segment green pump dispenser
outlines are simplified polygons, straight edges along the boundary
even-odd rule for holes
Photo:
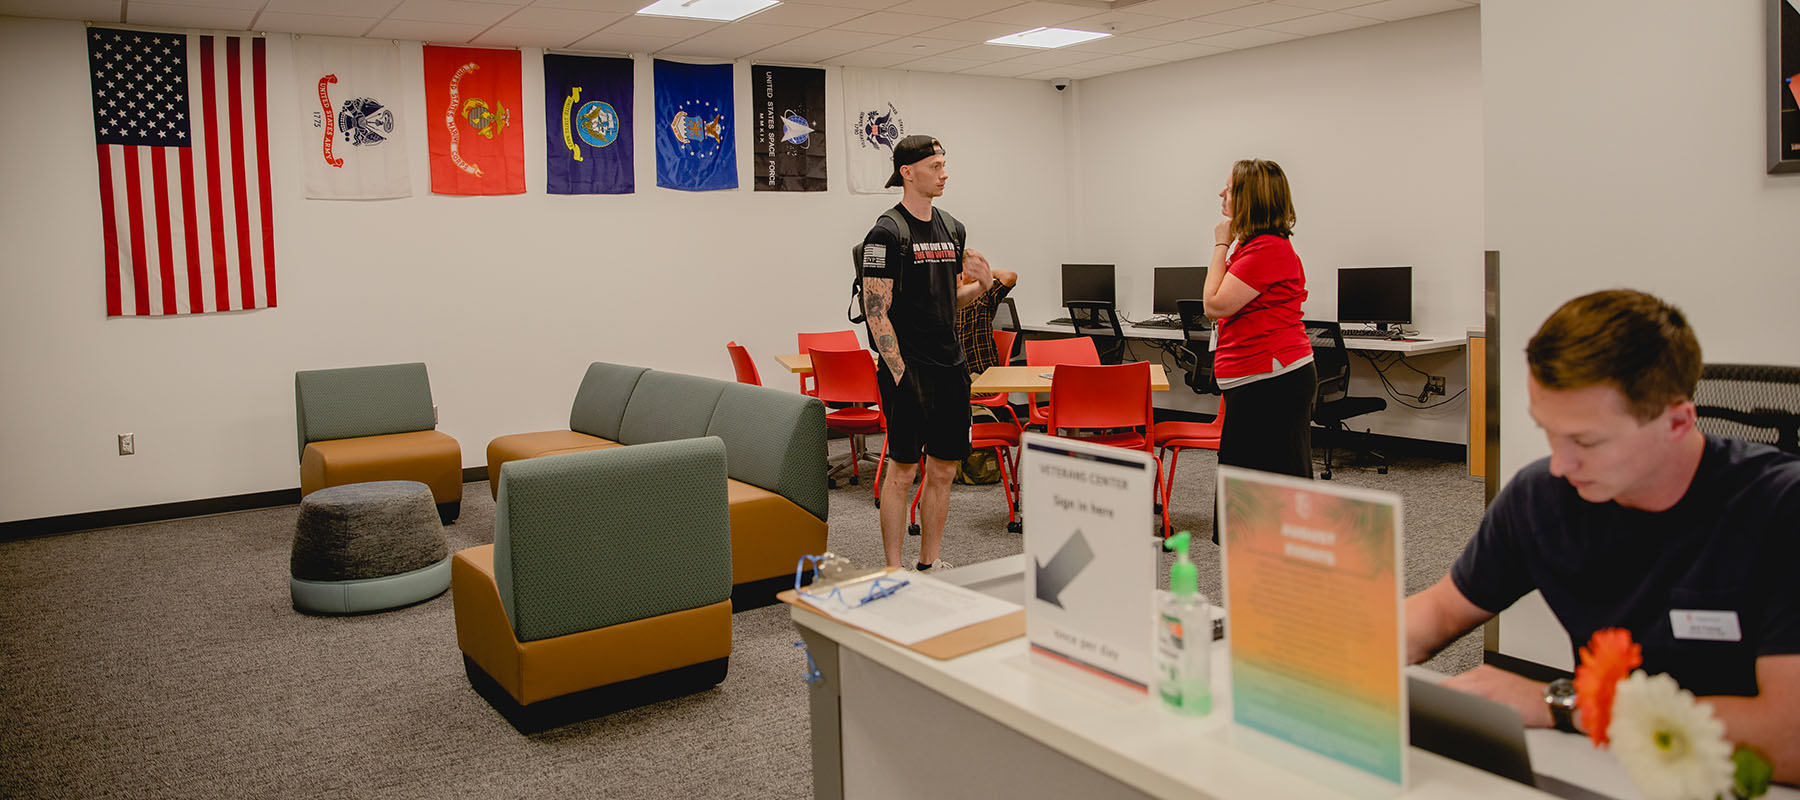
[[[1169,591],[1177,596],[1190,596],[1198,593],[1197,568],[1190,560],[1189,553],[1190,532],[1184,530],[1165,539],[1163,547],[1176,553],[1176,559],[1169,571],[1170,580]]]
[[[1206,598],[1198,593],[1197,569],[1189,557],[1190,532],[1183,531],[1165,539],[1163,547],[1176,553],[1175,563],[1171,564],[1169,590],[1155,594],[1156,616],[1156,636],[1152,655],[1157,681],[1157,692],[1166,706],[1178,713],[1189,715],[1205,715],[1211,710],[1210,660],[1211,630],[1211,611]]]

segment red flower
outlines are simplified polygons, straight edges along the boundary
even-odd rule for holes
[[[1633,642],[1629,631],[1621,628],[1609,628],[1595,632],[1587,645],[1580,650],[1580,664],[1576,667],[1574,682],[1578,707],[1589,736],[1597,747],[1609,744],[1608,732],[1616,685],[1642,663],[1641,647]]]

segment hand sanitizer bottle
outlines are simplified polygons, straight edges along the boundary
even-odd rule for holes
[[[1168,591],[1156,591],[1156,631],[1154,649],[1156,688],[1166,706],[1182,714],[1200,716],[1211,711],[1210,672],[1210,647],[1212,639],[1212,624],[1209,602],[1197,590],[1197,570],[1188,557],[1189,532],[1183,531],[1165,540],[1164,547],[1176,552],[1176,560],[1170,569],[1170,586]]]

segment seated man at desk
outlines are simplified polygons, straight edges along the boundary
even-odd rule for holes
[[[1611,289],[1573,299],[1551,314],[1527,345],[1529,413],[1546,435],[1552,455],[1522,468],[1494,499],[1476,534],[1444,579],[1406,601],[1407,658],[1416,664],[1536,588],[1579,648],[1600,628],[1624,627],[1642,647],[1644,672],[1665,672],[1714,708],[1731,741],[1756,747],[1771,758],[1777,782],[1800,783],[1800,502],[1800,459],[1766,445],[1706,435],[1699,430],[1693,396],[1703,366],[1698,342],[1681,311],[1648,294]],[[1446,684],[1519,709],[1527,725],[1575,730],[1564,681],[1545,685],[1487,665],[1450,679]]]

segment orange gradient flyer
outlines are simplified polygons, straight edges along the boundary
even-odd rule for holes
[[[1393,784],[1404,785],[1407,740],[1403,658],[1400,501],[1395,495],[1221,466],[1219,473],[1225,604],[1231,618],[1230,648],[1232,713],[1235,723],[1322,755]]]

